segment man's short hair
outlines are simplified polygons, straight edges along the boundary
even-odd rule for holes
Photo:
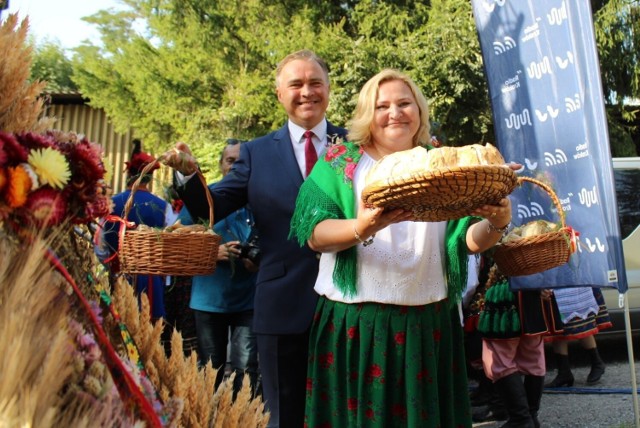
[[[320,57],[312,51],[307,49],[303,49],[289,54],[282,59],[277,66],[276,71],[276,86],[280,85],[279,84],[279,78],[283,68],[289,63],[295,60],[314,61],[321,67],[325,74],[326,79],[329,84],[329,69],[327,63]]]
[[[234,145],[242,144],[246,142],[246,140],[244,140],[233,138],[229,138],[224,142],[226,143],[224,148],[223,149],[220,154],[219,162],[221,163],[223,161],[225,149],[229,146],[236,146]]]

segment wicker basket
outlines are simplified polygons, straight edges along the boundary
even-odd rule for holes
[[[218,249],[222,237],[208,231],[202,232],[180,233],[167,232],[160,230],[138,230],[137,225],[132,228],[122,225],[120,231],[120,235],[118,256],[120,265],[120,270],[125,273],[182,276],[187,276],[211,274],[215,271]],[[133,197],[143,177],[161,159],[158,159],[145,167],[132,187],[130,196],[125,205],[123,218],[126,219],[133,205]],[[209,205],[209,227],[213,228],[214,220],[213,201],[205,180],[198,170],[197,176],[206,190],[206,194]]]
[[[566,264],[575,250],[571,243],[572,239],[572,229],[566,226],[565,215],[557,195],[548,185],[535,179],[527,177],[519,177],[519,183],[526,181],[536,184],[545,190],[551,197],[557,209],[561,224],[560,230],[495,245],[494,260],[501,273],[507,276],[522,276],[542,272]]]
[[[418,221],[437,221],[452,220],[468,216],[477,207],[487,204],[494,204],[512,192],[517,184],[517,176],[509,167],[495,165],[483,165],[481,166],[453,167],[411,174],[407,176],[393,177],[367,185],[362,193],[362,198],[365,203],[390,209],[399,208],[412,211]]]

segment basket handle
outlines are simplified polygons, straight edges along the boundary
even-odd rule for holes
[[[530,177],[522,176],[518,178],[518,184],[520,185],[526,181],[530,182],[539,186],[548,193],[556,207],[560,218],[563,230],[566,226],[565,219],[566,216],[563,210],[559,199],[553,189],[547,184],[539,180]]]
[[[132,186],[130,195],[125,205],[123,218],[126,220],[133,205],[133,198],[143,178],[152,168],[163,160],[166,156],[162,155],[145,166]],[[206,198],[209,205],[209,225],[210,229],[213,229],[214,223],[214,205],[213,200],[205,179],[203,175],[199,169],[197,169],[196,174],[199,180],[205,189]]]

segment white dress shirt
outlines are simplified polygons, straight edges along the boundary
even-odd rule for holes
[[[305,176],[305,141],[304,134],[306,130],[305,128],[301,127],[289,120],[288,123],[289,134],[291,139],[295,157],[302,175]],[[319,160],[326,150],[327,134],[327,123],[324,118],[320,123],[310,130],[314,133],[312,140],[318,156]]]

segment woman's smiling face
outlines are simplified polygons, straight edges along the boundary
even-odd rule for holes
[[[409,86],[401,80],[390,80],[380,84],[371,127],[373,142],[376,146],[381,146],[384,152],[392,152],[411,149],[413,145],[413,139],[420,126],[420,112],[414,96]]]

